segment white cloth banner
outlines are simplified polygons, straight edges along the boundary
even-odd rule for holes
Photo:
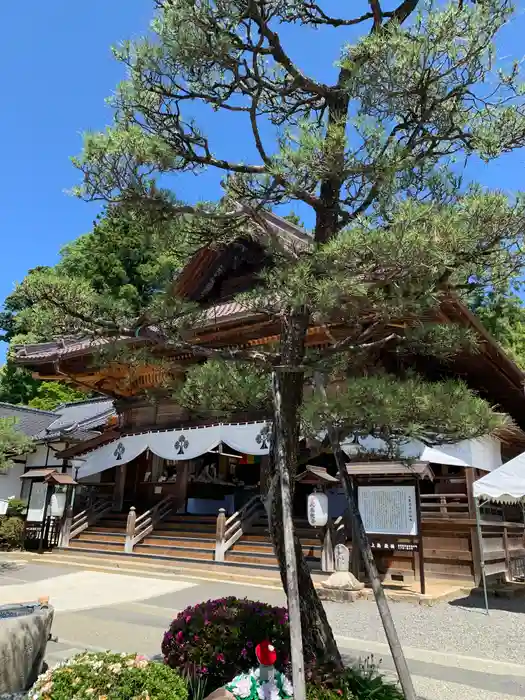
[[[417,459],[423,462],[428,462],[453,466],[468,467],[473,467],[490,472],[500,467],[502,463],[500,442],[496,439],[489,436],[460,441],[456,443],[436,445],[431,447],[417,440],[410,440],[400,446],[401,457]],[[370,437],[359,439],[359,447],[364,450],[386,450],[386,444],[383,440]],[[342,448],[351,457],[356,446],[349,439],[342,443]]]
[[[271,425],[264,422],[241,424],[222,424],[188,429],[153,432],[126,436],[107,444],[88,454],[86,460],[78,471],[77,478],[81,479],[101,472],[114,466],[128,463],[148,449],[163,459],[176,461],[191,460],[213,450],[222,442],[241,453],[261,456],[269,454],[271,431]]]

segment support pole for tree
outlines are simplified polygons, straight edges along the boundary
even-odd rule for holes
[[[388,602],[381,583],[379,575],[358,506],[355,482],[350,476],[346,467],[346,457],[340,445],[339,438],[335,429],[331,425],[328,429],[328,435],[338,470],[339,476],[343,485],[349,507],[352,523],[352,532],[357,541],[351,544],[358,546],[364,561],[365,569],[371,585],[395,666],[403,692],[405,700],[417,700],[409,669],[395,627]],[[327,401],[325,378],[321,373],[316,373],[316,387],[323,399]]]
[[[282,521],[284,541],[287,583],[287,594],[289,615],[292,669],[292,677],[295,700],[306,700],[306,691],[299,591],[294,541],[290,476],[286,463],[286,457],[284,448],[285,432],[282,422],[282,398],[278,370],[272,373],[272,387],[274,404],[275,442],[273,446],[274,458],[277,472],[279,476],[282,502]]]

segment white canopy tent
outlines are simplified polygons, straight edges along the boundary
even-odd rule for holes
[[[481,567],[486,609],[488,615],[488,599],[484,555],[480,515],[480,506],[488,502],[493,502],[505,504],[525,503],[525,452],[473,483],[473,492],[476,508],[477,527],[481,559]]]

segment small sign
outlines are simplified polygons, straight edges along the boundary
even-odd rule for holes
[[[418,531],[416,505],[416,495],[414,486],[359,486],[358,491],[358,503],[365,530],[369,534],[376,534],[404,536],[418,536]]]

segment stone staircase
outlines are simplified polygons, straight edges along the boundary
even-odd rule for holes
[[[216,517],[184,514],[172,514],[160,522],[151,533],[135,546],[132,554],[124,554],[124,549],[127,514],[109,513],[70,541],[69,547],[62,551],[74,554],[86,553],[101,554],[116,554],[128,557],[195,562],[203,561],[215,564]],[[246,533],[226,552],[224,564],[241,568],[246,567],[277,569],[278,565],[273,550],[269,534],[266,516],[262,513]],[[306,520],[296,520],[296,529],[303,545],[303,550],[310,568],[314,570],[320,569],[321,543],[315,532],[308,524]]]

